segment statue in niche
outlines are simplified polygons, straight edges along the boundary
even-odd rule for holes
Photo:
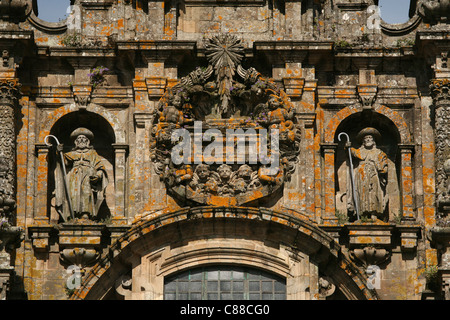
[[[100,157],[91,144],[94,138],[94,134],[89,130],[85,128],[78,128],[72,132],[70,137],[75,142],[72,151],[63,154],[63,156],[67,170],[67,176],[66,178],[70,201],[75,218],[92,219],[97,216],[100,207],[105,197],[105,190],[108,183],[108,179],[105,167]],[[62,172],[61,170],[56,170],[56,208],[66,222],[70,214],[67,200],[64,191]],[[59,152],[62,152],[63,144],[57,146]]]
[[[346,144],[346,148],[350,148],[350,152],[352,156],[352,161],[354,161],[354,175],[356,194],[360,215],[372,218],[382,218],[388,203],[388,196],[386,190],[388,179],[388,157],[383,151],[377,148],[376,141],[381,139],[381,135],[378,130],[371,128],[365,128],[357,135],[357,139],[361,144],[359,149],[351,148],[349,143]],[[352,197],[348,196],[347,199],[349,211],[355,211],[355,205]],[[352,195],[351,184],[348,183],[347,196]]]

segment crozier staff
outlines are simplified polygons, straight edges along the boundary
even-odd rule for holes
[[[68,169],[67,176],[67,184],[70,201],[75,217],[80,218],[93,218],[97,216],[100,207],[104,199],[105,190],[108,183],[108,179],[106,171],[101,159],[91,144],[94,138],[93,132],[85,128],[78,128],[72,132],[70,137],[74,142],[74,147],[71,152],[63,153],[65,165]],[[56,170],[56,207],[65,220],[67,220],[68,207],[68,203],[64,197],[62,185],[63,179],[58,174],[61,170]],[[57,150],[62,154],[63,145],[58,145]]]

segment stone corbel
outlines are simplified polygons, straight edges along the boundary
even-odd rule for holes
[[[125,298],[126,301],[131,296],[132,292],[132,279],[130,275],[126,274],[127,275],[123,275],[118,279],[116,280],[115,285],[115,289],[117,294]]]
[[[50,239],[51,237],[56,231],[53,226],[46,224],[42,225],[29,226],[28,230],[29,236],[31,238],[32,244],[33,249],[36,251],[44,252],[49,250],[50,243]]]
[[[145,80],[149,98],[153,100],[161,98],[164,93],[165,90],[167,85],[167,79],[163,77],[150,77]]]
[[[64,223],[59,230],[59,237],[60,259],[61,263],[66,266],[75,265],[83,270],[95,264],[100,257],[104,244],[103,238],[106,227],[104,224],[84,224],[80,223]]]
[[[390,251],[382,248],[376,248],[371,246],[367,246],[362,248],[356,248],[352,250],[352,256],[366,267],[373,265],[379,265],[386,261],[390,255]]]
[[[296,77],[289,77],[287,78],[283,78],[282,80],[284,85],[285,91],[289,97],[296,99],[296,100],[301,99],[303,93],[303,89],[305,85],[305,80],[304,78]]]
[[[391,225],[367,224],[353,224],[347,226],[349,233],[349,245],[351,257],[357,262],[365,267],[372,265],[381,265],[389,259],[391,254],[392,240],[393,231],[395,226]]]
[[[373,84],[359,84],[357,87],[358,97],[361,104],[363,110],[372,110],[377,97],[378,90],[378,86]]]
[[[91,101],[92,87],[92,85],[73,85],[72,88],[73,93],[74,97],[74,100],[79,110],[86,110]]]
[[[93,87],[90,81],[89,74],[90,70],[94,67],[97,61],[97,57],[68,57],[67,60],[75,70],[74,78],[74,82],[71,87],[73,94],[74,100],[79,110],[85,110],[90,103]]]
[[[336,287],[332,281],[332,279],[328,277],[320,277],[319,280],[319,299],[322,300],[326,300],[327,297],[329,297],[334,294]]]
[[[419,237],[420,237],[421,228],[418,226],[401,225],[396,227],[400,234],[401,248],[402,252],[413,252],[417,249]]]

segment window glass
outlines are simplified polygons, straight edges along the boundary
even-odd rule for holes
[[[188,270],[165,279],[164,290],[164,298],[167,300],[275,300],[286,300],[286,283],[285,279],[264,271],[256,269],[234,267],[230,266],[216,266],[214,267],[207,267]]]

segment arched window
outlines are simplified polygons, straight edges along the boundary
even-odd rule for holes
[[[399,24],[406,23],[409,19],[410,4],[411,0],[379,0],[380,13],[381,17],[386,23],[393,24]]]
[[[38,0],[37,4],[38,6],[38,18],[45,21],[50,22],[58,22],[63,20],[67,18],[69,14],[70,10],[69,8],[71,4],[71,0]]]
[[[208,267],[192,269],[174,275],[165,279],[164,288],[164,296],[165,300],[286,300],[286,280],[280,277],[258,269],[250,268],[227,266],[214,266]]]

